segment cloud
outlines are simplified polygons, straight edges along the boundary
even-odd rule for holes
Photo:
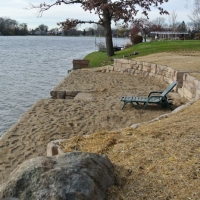
[[[0,7],[0,17],[8,17],[14,19],[20,23],[27,23],[29,28],[36,28],[39,24],[44,24],[52,28],[57,27],[57,22],[63,21],[67,18],[71,18],[75,19],[77,18],[81,20],[91,20],[98,21],[98,16],[90,13],[83,10],[80,5],[66,5],[62,4],[61,6],[55,6],[48,10],[43,13],[42,17],[37,17],[37,9],[30,9],[32,10],[24,9],[29,7],[30,3],[33,3],[34,5],[38,5],[43,2],[54,2],[51,0],[1,0]],[[161,5],[171,13],[174,9],[177,13],[177,21],[181,22],[184,20],[185,22],[189,21],[188,17],[189,9],[186,9],[185,4],[186,6],[186,0],[168,0],[170,1]],[[160,17],[159,12],[157,8],[152,8],[152,10],[149,14],[151,20],[156,19],[154,18]],[[166,23],[168,20],[168,16],[164,15],[161,16],[166,18]],[[90,25],[85,25],[80,27],[89,27]],[[140,17],[140,14],[137,16]]]

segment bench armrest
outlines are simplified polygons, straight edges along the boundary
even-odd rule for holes
[[[156,93],[160,94],[164,91],[153,91],[149,93],[148,97],[152,96],[151,95],[151,94],[155,94]]]
[[[154,98],[158,98],[162,99],[164,97],[162,96],[155,95],[153,96],[149,96],[148,99]]]

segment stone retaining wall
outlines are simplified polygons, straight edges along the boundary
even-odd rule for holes
[[[107,72],[111,72],[113,71],[123,73],[127,73],[131,75],[149,77],[147,76],[153,77],[161,81],[163,81],[167,84],[171,84],[173,81],[177,81],[178,83],[176,87],[174,89],[175,91],[180,93],[181,96],[191,100],[191,99],[198,98],[200,97],[200,81],[189,74],[189,71],[179,71],[172,68],[168,66],[152,63],[123,59],[114,59],[114,66],[107,66]]]
[[[196,99],[200,98],[200,81],[196,78],[188,73],[184,73],[186,74],[183,74],[183,87],[178,90],[178,92],[182,97],[186,97],[188,99]],[[200,74],[199,72],[198,74]]]
[[[112,65],[106,66],[106,72],[115,72],[126,73],[131,75],[147,77],[153,77],[158,80],[162,81],[167,84],[171,84],[173,81],[177,81],[178,83],[174,90],[180,94],[181,96],[186,98],[190,100],[200,98],[200,82],[198,79],[191,75],[189,71],[179,71],[168,66],[152,63],[138,61],[134,60],[122,59],[114,59],[114,65]],[[51,91],[51,94],[52,98],[57,99],[74,98],[78,92],[76,90],[76,94],[70,94],[73,92],[59,91]],[[200,76],[200,72],[198,73],[199,72],[195,73]]]

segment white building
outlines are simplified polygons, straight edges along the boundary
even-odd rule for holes
[[[156,38],[157,36],[157,39],[167,39],[176,40],[181,38],[185,39],[185,36],[190,34],[188,32],[184,32],[168,31],[152,31],[154,32],[150,32],[150,35],[155,37]]]

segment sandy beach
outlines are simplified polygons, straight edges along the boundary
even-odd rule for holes
[[[0,182],[2,183],[17,166],[25,160],[37,156],[46,155],[46,147],[47,143],[53,140],[70,138],[77,135],[86,135],[104,130],[108,131],[120,129],[127,127],[133,124],[148,121],[163,114],[171,112],[168,108],[164,108],[157,106],[148,106],[146,110],[134,109],[131,105],[127,105],[124,110],[120,110],[123,104],[120,100],[120,97],[124,95],[133,95],[146,96],[151,91],[163,90],[166,86],[151,78],[147,78],[131,76],[126,74],[118,73],[103,73],[102,70],[90,69],[86,70],[77,70],[72,72],[63,79],[60,84],[51,90],[79,91],[79,94],[73,99],[51,99],[50,95],[48,99],[42,99],[37,102],[23,115],[21,117],[18,122],[3,135],[0,140]],[[177,107],[181,103],[177,95],[176,98],[174,107]]]

